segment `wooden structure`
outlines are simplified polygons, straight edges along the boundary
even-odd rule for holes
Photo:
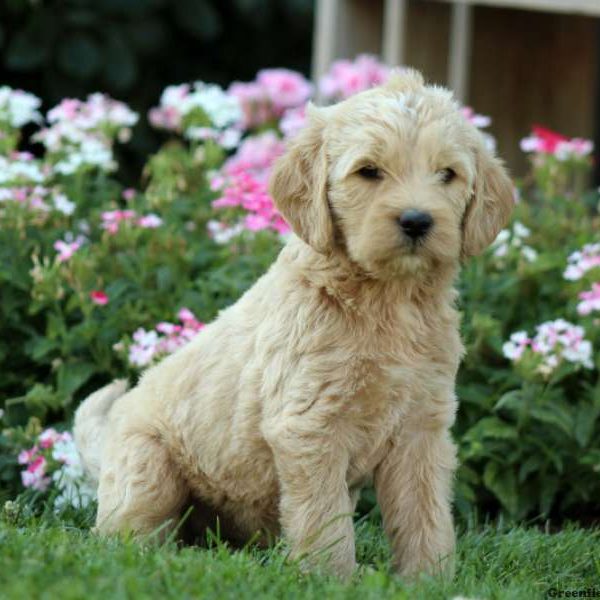
[[[351,58],[362,52],[378,54],[389,65],[411,65],[423,71],[427,79],[451,87],[460,100],[493,119],[492,132],[498,139],[501,153],[517,173],[523,170],[525,159],[518,147],[519,140],[528,134],[532,123],[544,124],[570,136],[595,137],[598,99],[600,20],[600,0],[317,0],[313,62],[313,76],[317,80],[336,58]]]

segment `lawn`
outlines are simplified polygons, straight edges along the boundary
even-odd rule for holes
[[[409,585],[389,572],[387,548],[378,525],[364,522],[357,526],[358,559],[364,566],[351,582],[344,583],[323,575],[305,575],[294,565],[287,562],[284,548],[278,547],[265,551],[254,549],[232,552],[223,544],[215,543],[211,549],[179,548],[174,544],[142,545],[131,540],[100,539],[85,530],[45,520],[22,527],[0,521],[0,598],[8,599],[61,598],[111,599],[152,597],[161,598],[340,598],[411,598],[436,599],[461,597],[487,599],[505,598],[515,600],[547,597],[550,590],[582,590],[600,586],[600,530],[586,530],[569,526],[557,533],[547,533],[535,528],[471,527],[459,536],[456,577],[451,583],[430,577]]]

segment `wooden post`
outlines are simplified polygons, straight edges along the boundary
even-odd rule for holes
[[[600,150],[600,20],[596,26],[596,67],[595,96],[595,105],[594,116],[595,120],[594,127],[594,155],[595,159],[594,166],[594,186],[600,186],[600,162],[598,158]]]
[[[384,62],[392,66],[397,66],[405,64],[406,56],[406,28],[407,6],[407,0],[385,0],[384,10],[383,25],[382,57]]]
[[[318,0],[316,3],[315,16],[315,23],[313,39],[312,74],[313,80],[316,84],[336,57],[337,42],[336,31],[336,25],[340,10],[340,0]]]
[[[449,73],[448,80],[449,86],[454,92],[458,100],[464,103],[468,101],[472,38],[472,7],[464,2],[455,2],[452,7],[450,33],[450,48],[448,69]]]
[[[320,78],[328,69],[333,61],[340,58],[347,58],[352,59],[360,53],[380,53],[382,46],[382,3],[370,0],[319,0],[316,5],[314,43],[312,73],[313,81],[318,82]]]

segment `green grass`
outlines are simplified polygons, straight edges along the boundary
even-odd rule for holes
[[[388,571],[388,550],[378,526],[363,521],[357,528],[358,561],[367,566],[347,584],[323,575],[306,575],[287,560],[282,545],[266,551],[254,549],[233,552],[217,542],[212,549],[178,548],[174,545],[141,545],[131,540],[101,539],[84,530],[62,524],[55,519],[43,519],[20,526],[0,521],[0,599],[84,599],[158,598],[165,599],[206,598],[225,599],[294,598],[303,599],[356,598],[361,600],[390,598],[431,600],[454,597],[524,599],[545,598],[548,589],[577,590],[592,587],[600,588],[600,530],[585,530],[570,526],[555,534],[547,534],[537,529],[488,527],[471,529],[459,535],[456,578],[450,582],[430,577],[409,585]]]

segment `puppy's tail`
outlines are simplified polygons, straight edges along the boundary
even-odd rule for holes
[[[128,388],[128,382],[124,380],[115,380],[110,384],[93,393],[83,401],[75,413],[74,426],[74,437],[77,448],[85,469],[95,482],[99,481],[102,451],[109,412],[115,400],[124,394]]]

